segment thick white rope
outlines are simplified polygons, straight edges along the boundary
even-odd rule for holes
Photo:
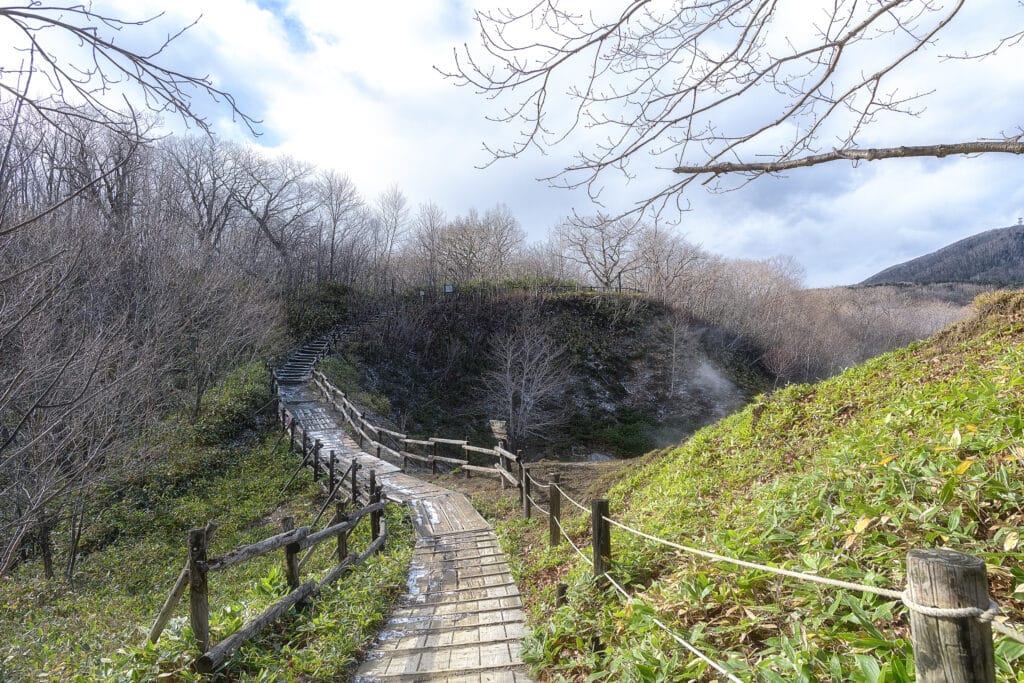
[[[555,517],[555,521],[562,535],[574,550],[581,556],[584,561],[592,567],[593,566],[593,562],[572,540],[562,526],[559,519]]]
[[[690,643],[674,632],[666,625],[655,617],[652,617],[652,621],[674,640],[685,648],[694,655],[720,673],[735,683],[743,683],[743,681],[731,673],[722,666],[710,658]],[[638,599],[633,597],[606,572],[605,576],[615,589],[629,602],[637,602],[644,604]]]
[[[700,556],[717,561],[729,563],[748,568],[758,570],[849,590],[872,593],[895,600],[903,600],[903,592],[889,589],[843,581],[746,561],[695,548],[689,547],[650,535],[608,518],[604,516],[605,521],[630,533],[684,552]]]
[[[550,485],[549,483],[542,483],[537,480],[530,475],[527,470],[526,477],[537,487],[543,489],[548,489]]]
[[[911,598],[908,590],[901,591],[834,579],[742,560],[683,545],[653,536],[603,516],[604,521],[633,534],[672,548],[709,559],[806,581],[853,591],[870,593],[899,601],[906,606],[908,610],[928,616],[953,619],[973,617],[990,624],[993,629],[1019,642],[1024,643],[1024,634],[995,619],[1001,612],[998,604],[991,600],[987,610],[977,607],[949,608],[931,607],[917,603]]]
[[[567,500],[572,504],[584,512],[590,515],[591,510],[587,507],[580,503],[575,500],[567,494],[565,492],[561,487],[557,485],[553,485],[556,490],[558,490],[562,497]]]
[[[546,516],[550,516],[550,513],[534,501],[532,497],[528,495],[527,498],[528,500],[538,511]]]

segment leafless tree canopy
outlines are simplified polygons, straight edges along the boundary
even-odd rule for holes
[[[512,446],[520,445],[528,438],[551,439],[551,430],[561,427],[567,417],[566,394],[569,375],[566,363],[564,346],[553,339],[544,331],[542,318],[534,312],[527,310],[518,321],[493,338],[488,357],[490,369],[483,377],[484,402],[492,414],[505,420]]]
[[[575,160],[550,180],[571,187],[586,185],[594,196],[599,194],[604,173],[615,168],[631,176],[647,154],[654,164],[677,175],[642,205],[663,205],[695,181],[711,181],[727,173],[745,178],[833,161],[991,152],[1024,153],[1018,122],[1008,121],[987,140],[939,140],[924,146],[860,147],[863,130],[885,115],[919,113],[925,93],[900,91],[894,83],[915,58],[944,57],[933,44],[965,10],[966,0],[843,0],[782,3],[772,0],[627,0],[617,8],[567,0],[534,0],[525,9],[476,12],[480,44],[455,51],[455,67],[445,75],[500,102],[504,108],[496,120],[519,125],[519,137],[488,148],[496,159],[516,156],[533,147],[543,151],[571,139],[583,138]],[[1005,16],[995,19],[991,46],[978,55],[943,47],[961,58],[980,58],[999,50],[1020,50],[1024,23],[1019,3],[1006,3]]]

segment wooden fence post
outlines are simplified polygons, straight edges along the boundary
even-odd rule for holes
[[[357,474],[360,467],[359,463],[357,461],[353,461],[351,468],[352,477],[351,490],[351,499],[353,506],[358,506],[358,481]]]
[[[495,449],[498,453],[498,466],[504,471],[508,471],[508,463],[507,459],[499,449],[503,449],[503,442],[499,441]],[[501,489],[505,491],[507,483],[505,478],[505,476],[499,477]]]
[[[297,557],[299,550],[298,543],[285,545],[285,565],[287,582],[291,590],[298,588],[300,584],[299,578],[298,557]],[[281,519],[281,526],[283,531],[291,531],[294,527],[294,521],[293,517],[287,516]]]
[[[549,478],[548,492],[549,520],[549,545],[552,547],[559,545],[561,541],[560,524],[561,495],[557,485],[560,483],[560,473],[552,473]]]
[[[207,564],[208,537],[206,528],[202,527],[190,530],[188,535],[189,551],[189,604],[190,624],[200,652],[205,653],[209,648],[209,610]]]
[[[337,536],[337,554],[338,562],[341,563],[348,556],[347,537],[347,531],[342,530]],[[336,503],[336,511],[334,519],[331,524],[332,525],[340,523],[346,519],[344,502],[338,500]]]
[[[320,451],[322,447],[322,442],[318,439],[316,439],[312,449],[312,458],[313,478],[314,482],[318,481],[320,472],[319,457]]]
[[[523,515],[525,519],[531,519],[532,513],[530,500],[531,492],[531,483],[528,469],[524,467],[522,469],[522,477],[521,500]]]
[[[371,534],[371,542],[376,541],[381,535],[381,511],[375,511],[370,514]],[[375,472],[371,469],[370,488],[371,492],[370,503],[373,504],[379,503],[382,499],[381,492],[381,488],[377,486],[376,481]],[[381,552],[382,548],[378,548],[377,553]]]
[[[594,575],[600,587],[605,588],[608,584],[606,574],[610,567],[611,559],[610,526],[605,518],[609,516],[609,501],[605,499],[593,499],[591,502],[593,563]]]
[[[293,416],[289,426],[289,451],[295,448],[295,432],[296,422]]]
[[[336,455],[334,450],[333,449],[329,451],[328,476],[329,474],[329,490],[332,495],[335,491],[336,480],[335,463]]]
[[[910,607],[911,634],[916,668],[916,680],[920,683],[992,683],[995,679],[994,649],[990,624],[972,616],[957,617],[931,616]],[[945,549],[916,549],[909,551],[907,558],[907,576],[909,596],[913,603],[929,608],[951,609],[968,608],[989,609],[990,605],[985,564],[981,558]]]

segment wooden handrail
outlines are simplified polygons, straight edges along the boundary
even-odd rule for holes
[[[307,534],[305,537],[298,540],[299,549],[304,549],[318,544],[329,538],[335,537],[339,532],[354,528],[362,517],[372,513],[385,510],[386,502],[382,502],[369,505],[355,512],[351,513],[346,521],[327,527],[319,531]]]
[[[494,450],[499,457],[503,456],[513,461],[518,461],[518,456],[515,454],[505,449],[500,446],[496,446]]]
[[[497,457],[498,453],[493,449],[490,449],[466,444],[463,445],[463,449],[468,452],[472,452],[484,454],[493,456]]]
[[[465,440],[461,440],[451,439],[436,437],[430,437],[429,441],[433,443],[452,445],[463,446],[467,445],[469,443]]]
[[[255,543],[240,547],[222,556],[209,560],[207,565],[208,571],[219,571],[271,552],[293,543],[301,541],[309,532],[309,527],[304,526],[293,530],[284,532]]]

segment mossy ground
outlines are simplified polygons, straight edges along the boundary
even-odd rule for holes
[[[905,554],[910,548],[946,547],[982,557],[988,565],[992,593],[1014,623],[1024,623],[1024,555],[1020,542],[1024,518],[1024,293],[989,296],[978,301],[979,315],[925,342],[881,356],[826,382],[780,389],[674,448],[653,454],[616,484],[610,492],[612,517],[660,537],[740,558],[851,581],[898,588],[904,585]],[[588,568],[570,548],[545,549],[543,524],[517,520],[498,525],[508,546],[526,555],[516,568],[533,601],[534,626],[526,656],[547,680],[712,681],[716,675],[662,632],[652,621],[655,616],[747,681],[913,681],[914,665],[905,610],[897,602],[708,562],[612,529],[614,576],[640,601],[627,603],[611,592],[596,591]],[[1024,646],[1000,637],[996,647],[998,680],[1024,681]],[[581,518],[566,523],[577,543],[589,552],[588,523]],[[555,581],[569,581],[569,607],[553,610]]]
[[[388,608],[404,584],[413,537],[400,509],[391,508],[388,515],[389,543],[386,551],[324,591],[308,611],[291,615],[242,648],[220,672],[202,677],[188,671],[196,654],[183,602],[156,647],[141,643],[184,562],[186,530],[213,520],[217,525],[211,555],[278,533],[282,516],[293,516],[297,525],[309,523],[319,507],[320,491],[306,471],[284,491],[299,459],[286,451],[277,434],[263,430],[252,420],[265,398],[265,374],[260,366],[249,366],[236,373],[208,395],[207,412],[196,426],[173,424],[153,451],[163,456],[160,462],[109,484],[94,501],[98,511],[82,545],[89,550],[80,562],[73,590],[63,582],[43,580],[39,566],[30,562],[0,583],[0,680],[150,681],[155,680],[242,680],[251,681],[345,680],[364,646],[374,636]],[[281,553],[274,553],[211,576],[211,626],[213,643],[225,637],[287,592]],[[318,550],[303,571],[304,579],[320,577],[333,564],[329,542]],[[368,522],[355,531],[349,546],[357,551],[369,544]]]

